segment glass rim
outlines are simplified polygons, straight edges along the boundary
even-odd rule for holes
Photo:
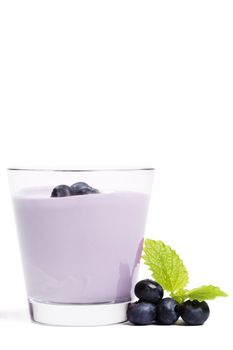
[[[88,168],[84,169],[59,169],[39,168],[18,168],[10,167],[6,169],[8,170],[6,171],[16,171],[35,172],[108,172],[113,172],[117,171],[121,172],[136,171],[154,171],[155,169],[156,168],[150,167],[146,167],[118,168],[98,168],[92,169]]]

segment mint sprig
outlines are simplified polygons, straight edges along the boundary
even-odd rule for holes
[[[147,238],[144,242],[144,255],[141,257],[144,259],[146,266],[147,264],[152,272],[152,277],[166,290],[173,293],[182,289],[187,285],[189,279],[187,270],[182,261],[176,252],[170,246],[166,245],[161,241],[155,241]]]
[[[177,253],[168,245],[166,245],[160,240],[145,239],[142,258],[144,259],[144,262],[152,273],[152,277],[162,286],[164,290],[170,292],[170,296],[180,303],[187,299],[200,301],[214,299],[221,296],[226,298],[227,294],[218,287],[211,285],[206,285],[189,290],[185,288],[189,281],[188,272],[183,262]]]
[[[225,297],[228,295],[223,291],[219,288],[219,287],[211,285],[203,285],[203,286],[195,288],[191,290],[186,290],[179,293],[173,295],[174,298],[183,301],[187,299],[192,300],[196,300],[200,301],[216,299],[214,298],[219,297]]]

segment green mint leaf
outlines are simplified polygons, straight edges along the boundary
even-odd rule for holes
[[[184,302],[187,298],[186,296],[189,291],[190,290],[184,289],[185,290],[181,289],[183,290],[178,290],[178,291],[174,293],[170,293],[170,296],[174,299],[179,303],[180,303]]]
[[[144,254],[142,257],[145,263],[149,268],[152,272],[152,277],[166,290],[174,294],[176,291],[184,289],[187,284],[189,279],[187,270],[182,261],[176,252],[170,246],[166,245],[160,240],[157,241],[149,239],[145,239],[144,244],[143,250]]]
[[[197,300],[200,302],[206,300],[211,300],[216,298],[217,297],[225,297],[228,295],[223,291],[219,288],[219,287],[211,285],[206,285],[187,291],[183,295],[178,295],[181,293],[177,293],[177,296],[179,297],[180,296],[184,298],[183,299]]]

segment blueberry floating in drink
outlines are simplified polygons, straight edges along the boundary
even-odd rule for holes
[[[86,183],[84,182],[76,182],[78,183],[74,183],[70,188],[72,196],[73,195],[81,195],[85,194],[98,193],[99,191],[97,189],[93,188]]]
[[[58,185],[60,186],[56,186],[53,190],[51,194],[51,197],[66,197],[71,195],[70,187],[66,185]]]
[[[66,185],[61,185],[57,186],[52,190],[51,197],[64,197],[68,196],[81,195],[98,193],[100,192],[96,189],[88,185],[87,183],[83,182],[77,182],[70,186],[70,187]]]

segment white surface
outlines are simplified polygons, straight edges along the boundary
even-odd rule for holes
[[[191,1],[140,1],[136,0],[102,1],[60,1],[51,0],[31,1],[1,0],[0,5],[0,180],[1,187],[0,206],[1,211],[0,232],[0,349],[39,349],[43,348],[70,349],[99,347],[103,349],[126,347],[134,349],[145,347],[170,346],[174,349],[221,348],[232,348],[231,323],[232,297],[211,302],[211,316],[204,327],[131,327],[123,325],[91,328],[63,328],[39,326],[28,322],[25,311],[26,299],[17,241],[5,170],[7,166],[24,165],[65,166],[99,165],[116,166],[151,165],[157,168],[146,232],[146,236],[162,239],[176,248],[184,260],[190,272],[190,288],[209,282],[218,285],[232,295],[233,290],[232,281],[233,184],[232,141],[233,51],[232,47],[233,17],[232,1],[203,0]],[[148,276],[147,270],[143,269],[140,277]]]
[[[19,310],[10,316],[13,318],[0,323],[1,331],[1,346],[5,340],[5,349],[14,349],[17,344],[21,344],[27,349],[36,349],[40,350],[44,348],[71,349],[83,348],[84,349],[94,348],[105,349],[116,349],[129,347],[138,349],[152,347],[156,348],[160,346],[166,349],[206,349],[231,349],[231,340],[229,336],[232,326],[226,323],[222,325],[217,317],[213,315],[209,321],[205,326],[197,327],[169,326],[165,327],[161,326],[156,326],[136,327],[125,324],[112,326],[90,327],[53,327],[27,323],[26,316],[23,311]]]

